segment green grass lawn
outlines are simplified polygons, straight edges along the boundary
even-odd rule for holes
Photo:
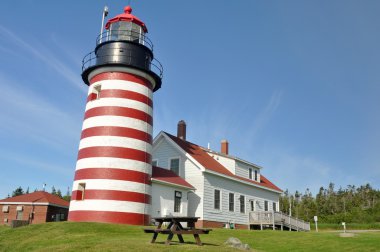
[[[380,232],[357,233],[354,237],[340,237],[338,232],[312,232],[266,231],[233,230],[215,229],[207,235],[201,235],[201,239],[205,246],[200,247],[195,245],[194,238],[188,234],[184,236],[185,244],[179,244],[177,238],[173,238],[174,244],[168,246],[164,244],[166,235],[159,235],[156,244],[149,244],[152,234],[143,234],[142,227],[134,226],[93,223],[76,223],[63,222],[59,223],[49,223],[29,226],[13,229],[0,226],[0,251],[118,251],[219,251],[238,251],[228,247],[222,244],[230,237],[235,237],[250,245],[254,251],[369,251],[380,251]]]
[[[346,226],[347,230],[361,230],[365,229],[366,230],[373,229],[380,230],[380,223],[346,223]],[[343,230],[343,226],[340,224],[320,223],[318,223],[318,229],[321,230]],[[314,230],[315,230],[315,224],[313,223],[311,223],[311,229]]]

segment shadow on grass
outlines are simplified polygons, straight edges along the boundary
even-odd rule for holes
[[[148,243],[151,244],[159,244],[167,246],[171,246],[175,245],[173,246],[180,245],[190,245],[199,246],[194,242],[190,242],[192,241],[181,243],[177,241],[171,241],[170,245],[166,245],[165,241],[161,241],[157,242],[157,241],[154,243]],[[216,247],[221,245],[210,243],[203,243],[202,241],[202,246],[200,247],[205,246],[212,246]]]

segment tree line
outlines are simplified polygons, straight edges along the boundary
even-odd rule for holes
[[[380,191],[373,188],[368,184],[357,187],[354,185],[349,185],[345,188],[340,187],[337,191],[334,187],[334,183],[330,183],[327,188],[321,187],[316,195],[314,197],[308,188],[303,194],[297,191],[291,195],[287,189],[280,197],[280,211],[290,215],[290,210],[292,216],[302,219],[306,221],[313,222],[313,217],[318,215],[318,221],[322,223],[339,223],[343,222],[360,223],[367,223],[380,222]]]
[[[50,192],[50,193],[57,196],[62,199],[67,200],[65,201],[70,201],[71,197],[70,195],[70,191],[68,189],[65,195],[63,197],[61,190],[59,189],[57,190],[53,185]],[[12,197],[19,196],[19,195],[28,194],[30,193],[29,188],[28,186],[25,192],[21,186],[20,186],[13,191],[12,192]],[[38,191],[38,189],[35,189],[34,192]],[[8,199],[10,197],[9,193],[8,195]]]

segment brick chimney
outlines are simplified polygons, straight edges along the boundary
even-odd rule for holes
[[[229,144],[227,140],[222,140],[221,143],[221,153],[227,155],[229,154],[229,148],[228,150]]]
[[[183,140],[186,140],[186,124],[184,120],[182,120],[178,122],[177,131],[177,137]]]

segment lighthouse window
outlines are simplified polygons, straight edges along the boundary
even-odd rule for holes
[[[85,190],[86,184],[84,183],[79,183],[78,185],[78,189],[76,195],[75,200],[84,200],[85,194]]]
[[[138,25],[134,23],[130,22],[125,22],[122,21],[111,24],[110,31],[111,36],[112,40],[124,40],[137,42],[143,44],[142,40],[143,40],[142,36],[143,36],[141,27]]]
[[[98,99],[100,98],[101,90],[101,85],[96,85],[98,86],[94,86],[93,92],[95,95],[94,99]]]

